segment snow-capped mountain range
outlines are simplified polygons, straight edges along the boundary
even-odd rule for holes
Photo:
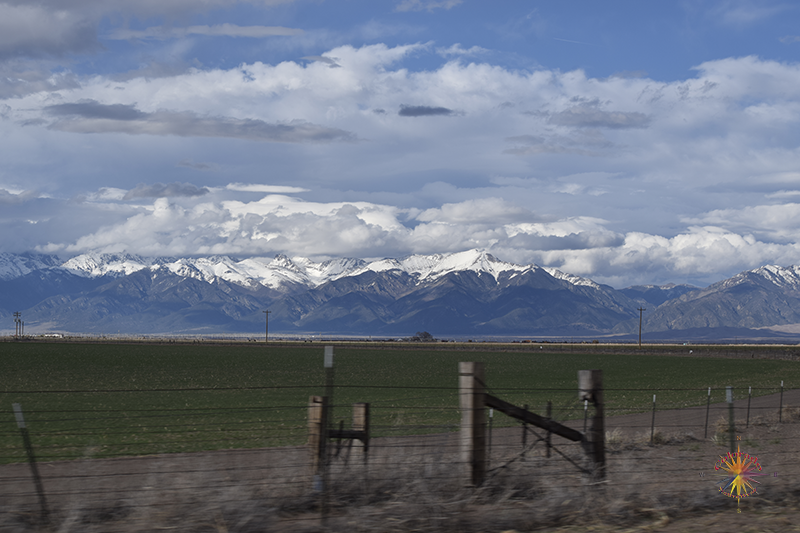
[[[251,258],[239,260],[226,256],[216,256],[196,258],[151,258],[128,254],[87,253],[62,262],[53,256],[0,254],[0,280],[11,280],[36,270],[61,269],[80,276],[94,278],[104,276],[120,277],[146,269],[154,270],[165,269],[177,275],[210,282],[219,279],[245,286],[257,283],[269,288],[279,290],[288,284],[315,287],[340,278],[369,272],[402,271],[421,280],[435,280],[451,272],[466,271],[487,273],[496,278],[502,272],[520,273],[541,268],[535,265],[518,265],[501,261],[484,251],[471,250],[452,254],[414,255],[401,259],[385,259],[369,262],[359,259],[347,258],[316,262],[300,257],[290,258],[281,254],[273,258]],[[552,275],[576,284],[593,284],[591,280],[565,274],[553,269],[545,269]]]
[[[271,309],[270,328],[278,332],[323,332],[338,334],[402,335],[422,331],[450,335],[630,335],[638,329],[639,308],[645,308],[644,329],[656,338],[734,336],[763,337],[800,329],[800,267],[762,266],[702,289],[686,285],[638,286],[618,290],[553,268],[508,263],[478,249],[448,254],[414,255],[404,258],[369,261],[347,258],[318,262],[299,257],[286,257],[238,259],[226,256],[191,258],[154,258],[125,254],[88,253],[64,260],[53,255],[0,253],[0,331],[7,331],[14,325],[5,323],[14,311],[23,311],[27,331],[155,333],[252,332],[261,330],[264,309]]]

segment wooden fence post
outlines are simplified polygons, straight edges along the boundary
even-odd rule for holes
[[[327,398],[323,396],[311,396],[309,401],[308,422],[309,438],[308,442],[311,464],[312,476],[319,476],[324,466],[327,440]]]
[[[363,457],[363,461],[366,463],[368,456],[369,449],[370,415],[370,407],[369,403],[354,403],[353,407],[352,430],[363,432],[365,436],[361,443],[360,449]]]
[[[484,481],[486,472],[486,418],[484,396],[485,392],[484,369],[483,363],[477,362],[459,362],[459,382],[460,406],[462,418],[460,433],[460,453],[467,480],[473,486],[479,486]]]
[[[606,474],[605,453],[605,441],[602,376],[602,370],[582,370],[578,372],[579,392],[579,399],[591,401],[595,409],[591,427],[586,435],[588,447],[594,466],[594,479],[604,479]]]

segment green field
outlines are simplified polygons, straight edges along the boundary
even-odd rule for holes
[[[322,345],[285,347],[245,344],[241,345],[16,343],[0,343],[2,425],[0,429],[0,462],[17,462],[26,457],[12,411],[12,403],[21,403],[38,458],[50,460],[301,444],[306,440],[306,410],[309,396],[325,394]],[[659,409],[706,404],[706,387],[713,387],[712,402],[725,401],[724,387],[731,384],[740,398],[752,385],[755,396],[777,392],[782,379],[788,389],[800,384],[800,364],[791,361],[676,357],[657,355],[631,355],[544,353],[532,346],[531,351],[513,353],[425,349],[411,350],[339,347],[335,359],[334,419],[350,419],[349,405],[360,400],[371,403],[373,436],[435,432],[455,430],[458,424],[457,367],[458,361],[484,361],[490,392],[517,405],[528,404],[536,412],[550,399],[556,408],[554,419],[583,417],[583,407],[577,398],[577,370],[603,369],[607,415],[651,409],[653,393],[657,393]],[[509,418],[497,417],[494,425],[514,424]]]

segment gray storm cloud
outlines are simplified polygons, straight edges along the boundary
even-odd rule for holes
[[[172,17],[245,3],[267,5],[289,4],[292,0],[138,0],[134,2],[122,0],[5,0],[0,3],[0,58],[62,56],[74,53],[91,52],[102,48],[98,41],[98,23],[108,14],[124,17],[132,15],[145,18],[163,15]],[[136,38],[169,38],[194,35],[250,37],[264,37],[274,35],[298,35],[301,30],[291,28],[259,26],[241,27],[230,23],[210,26],[193,26],[186,28],[150,28],[139,31],[121,30],[106,37],[121,39]]]
[[[134,105],[114,104],[102,104],[90,99],[81,102],[52,105],[44,109],[46,114],[59,118],[48,127],[53,130],[77,133],[123,133],[135,135],[172,135],[184,137],[220,137],[272,142],[297,143],[325,143],[357,140],[354,134],[335,128],[329,128],[301,121],[293,121],[289,123],[273,124],[257,119],[241,119],[229,117],[202,117],[192,112],[159,111],[151,113],[140,112]]]
[[[142,198],[186,197],[193,197],[205,195],[210,191],[204,187],[198,187],[192,184],[186,183],[176,183],[167,184],[157,183],[150,185],[140,184],[135,188],[127,192],[122,199],[127,200]]]
[[[222,37],[264,38],[274,36],[291,36],[303,34],[303,30],[276,26],[242,26],[226,23],[217,25],[197,25],[181,28],[150,27],[144,30],[138,30],[120,29],[110,34],[109,38],[117,40],[136,39],[154,39],[161,40],[186,37],[193,35]]]
[[[93,100],[86,100],[75,103],[68,103],[49,106],[45,108],[46,112],[53,116],[80,117],[86,119],[106,119],[118,121],[127,121],[147,118],[147,114],[137,110],[134,105],[115,104],[105,105]]]
[[[453,114],[454,112],[448,108],[442,107],[418,106],[401,105],[398,114],[399,116],[408,117],[435,116],[448,116]]]
[[[76,89],[80,87],[77,76],[68,72],[56,74],[39,69],[21,59],[11,59],[0,63],[0,99],[17,98],[30,94],[40,92],[51,92],[61,90]],[[4,113],[0,111],[0,119]]]
[[[86,52],[98,48],[95,24],[84,16],[58,8],[50,9],[31,3],[20,5],[10,5],[6,3],[0,3],[0,59],[19,57],[61,56],[77,52]]]
[[[328,57],[322,56],[305,56],[300,59],[309,61],[318,62],[326,64],[331,68],[339,68],[341,67],[336,60],[336,59]]]
[[[396,5],[395,9],[397,12],[420,11],[425,10],[430,12],[439,9],[443,9],[448,10],[461,4],[464,0],[403,0]]]
[[[515,143],[514,147],[504,150],[503,153],[523,156],[545,154],[575,154],[589,156],[597,156],[614,147],[614,143],[606,139],[599,130],[580,130],[569,136],[553,135],[542,136],[526,135],[507,137],[505,141]]]
[[[23,191],[17,194],[12,193],[5,189],[0,189],[0,205],[5,204],[11,205],[12,204],[21,204],[31,200],[37,199],[39,196],[37,192],[29,190]]]
[[[195,162],[189,159],[183,159],[177,163],[177,166],[197,170],[203,171],[212,170],[215,168],[215,165],[209,163],[201,162]]]
[[[620,129],[633,128],[644,128],[648,126],[650,122],[650,118],[645,114],[637,112],[608,112],[589,107],[575,106],[549,116],[548,123],[563,126],[586,127]]]
[[[238,4],[257,4],[269,6],[290,3],[295,0],[155,0],[38,0],[34,2],[30,0],[4,0],[4,4],[15,5],[29,5],[34,3],[50,10],[61,10],[94,12],[100,15],[110,12],[132,13],[138,16],[152,16],[162,14],[173,15],[185,12],[194,12],[231,6]]]

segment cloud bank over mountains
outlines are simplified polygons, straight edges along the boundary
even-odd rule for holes
[[[152,2],[43,1],[0,1],[0,137],[4,146],[0,176],[0,251],[74,254],[92,251],[166,256],[224,254],[253,257],[282,253],[319,259],[347,256],[367,259],[482,249],[510,261],[553,267],[618,287],[641,283],[708,283],[763,264],[800,264],[800,64],[749,55],[719,57],[696,64],[686,76],[664,81],[643,73],[593,76],[585,70],[518,64],[496,55],[490,43],[446,41],[399,23],[368,43],[338,28],[323,39],[321,29],[289,15],[309,6],[302,2],[213,0]],[[153,46],[163,59],[143,62],[139,70],[91,69],[74,57]],[[285,59],[213,66],[200,61],[205,43],[212,39],[235,56],[236,45],[284,51]],[[417,0],[394,3],[388,13],[411,22],[454,15],[469,8],[458,1],[428,2]],[[719,24],[739,28],[778,16],[740,4],[718,14]],[[213,15],[237,8],[272,14],[246,23],[242,16],[230,22]],[[782,32],[774,38],[780,46],[798,46]],[[400,35],[401,44],[386,44],[389,35]]]

